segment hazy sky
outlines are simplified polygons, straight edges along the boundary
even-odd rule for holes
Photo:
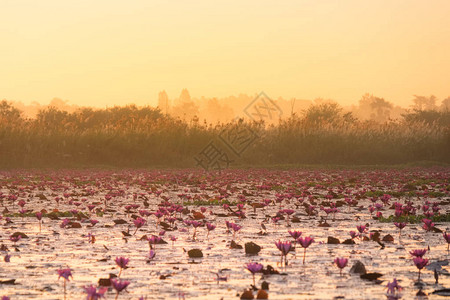
[[[178,97],[183,88],[188,88],[192,96],[222,97],[241,93],[254,94],[263,90],[271,97],[311,99],[318,97],[331,98],[346,104],[358,101],[364,93],[369,92],[400,105],[409,105],[413,94],[426,95],[434,94],[440,99],[450,96],[450,0],[379,0],[373,1],[351,0],[322,1],[318,0],[273,1],[255,0],[222,1],[80,0],[0,0],[0,99],[16,100],[28,103],[35,101],[45,104],[55,97],[69,100],[73,104],[101,106],[130,103],[155,104],[159,90],[166,90],[170,98]]]

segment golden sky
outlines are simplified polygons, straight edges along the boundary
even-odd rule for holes
[[[55,97],[65,99],[74,104],[100,107],[136,103],[140,105],[155,104],[159,90],[166,90],[170,98],[178,97],[183,88],[187,88],[193,97],[220,97],[246,93],[252,95],[264,90],[271,97],[311,99],[319,97],[334,99],[344,104],[356,103],[366,91],[403,106],[409,105],[413,95],[435,95],[440,99],[450,96],[450,0],[378,0],[374,1],[352,0],[323,1],[319,0],[272,1],[258,0],[217,1],[117,0],[0,0],[0,98],[28,103],[35,101],[45,104]]]

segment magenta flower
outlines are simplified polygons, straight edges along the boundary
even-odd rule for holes
[[[366,233],[367,231],[367,226],[365,225],[357,225],[356,227],[359,233],[362,234]]]
[[[444,232],[443,235],[444,239],[446,240],[447,244],[448,248],[447,246],[447,251],[449,251],[450,241],[450,234],[446,232]]]
[[[149,260],[151,260],[156,256],[156,252],[152,249],[149,251]]]
[[[36,215],[36,217],[39,223],[39,232],[41,232],[41,222],[43,214],[42,212],[37,212]]]
[[[2,296],[1,300],[10,300],[10,297],[6,296]]]
[[[255,273],[261,272],[262,268],[263,270],[263,265],[255,262],[251,262],[246,264],[246,269],[252,273],[253,279],[253,285],[255,285]]]
[[[120,269],[118,277],[120,277],[121,273],[123,269],[127,268],[128,262],[129,264],[129,259],[124,257],[116,257],[115,261],[117,265]]]
[[[191,220],[193,221],[190,221],[190,225],[192,225],[194,227],[193,240],[195,240],[197,228],[203,225],[203,223],[195,220]]]
[[[155,249],[156,252],[156,248],[155,245],[159,243],[161,241],[161,237],[160,236],[152,235],[151,237],[147,237],[148,243],[149,241],[149,246],[150,250]]]
[[[435,224],[431,221],[433,220],[427,219],[422,219],[423,224],[424,222],[423,228],[427,231],[431,231],[433,229]]]
[[[105,294],[108,288],[106,287],[101,287],[97,292],[97,287],[93,286],[95,285],[91,285],[89,286],[85,286],[84,289],[87,296],[86,300],[97,300],[101,298],[104,298],[104,294]]]
[[[346,267],[348,263],[348,259],[346,258],[336,258],[334,261],[334,262],[340,270],[340,274],[342,277],[342,269]]]
[[[233,239],[235,238],[235,234],[243,227],[239,225],[231,222],[230,222],[226,225],[229,225],[227,226],[233,230]]]
[[[285,242],[277,241],[279,242],[275,242],[276,247],[281,251],[282,255],[286,256],[290,251],[292,247],[292,245],[290,241],[283,241]]]
[[[426,254],[427,250],[428,249],[415,249],[417,250],[410,251],[410,254],[414,257],[422,257]]]
[[[315,240],[311,237],[300,237],[297,241],[304,249],[303,265],[305,262],[306,252],[306,248],[308,248],[314,241]]]
[[[278,249],[281,253],[281,264],[283,261],[283,257],[286,265],[287,258],[287,255],[290,251],[292,249],[292,245],[290,241],[283,241],[285,242],[277,241],[279,242],[275,242],[275,244]]]
[[[60,226],[61,228],[65,228],[68,224],[69,226],[70,220],[66,218],[66,219],[63,220]]]
[[[126,289],[130,283],[129,281],[123,280],[119,280],[113,279],[112,278],[111,283],[113,287],[117,292],[117,295],[122,291]],[[117,296],[116,297],[117,299]]]
[[[71,280],[69,278],[69,277],[73,279],[72,273],[70,268],[65,268],[67,269],[61,269],[57,270],[59,276],[58,277],[58,281],[62,276],[64,279],[64,297],[66,294],[66,282]]]
[[[402,288],[398,283],[397,279],[395,277],[392,282],[388,282],[387,286],[387,293],[391,295],[395,295],[396,294],[400,291],[402,290]]]
[[[216,227],[216,225],[210,223],[206,223],[206,227],[208,231],[207,236],[208,238],[209,236],[210,231],[214,230]]]
[[[300,231],[294,230],[296,231],[291,231],[289,230],[288,232],[293,239],[296,240],[302,235],[302,232]]]
[[[404,222],[394,222],[394,224],[398,229],[399,227],[399,240],[401,235],[401,231],[406,225],[406,223]]]
[[[415,257],[413,260],[414,264],[415,264],[419,271],[419,274],[418,279],[420,280],[421,269],[422,269],[427,265],[428,265],[429,260],[421,257]]]
[[[133,222],[136,227],[136,229],[133,235],[135,235],[138,229],[142,227],[146,222],[143,218],[139,217],[137,218],[133,221]]]
[[[301,238],[297,239],[297,242],[301,243],[299,244],[304,248],[308,248],[314,241],[315,240],[311,237],[299,237]]]

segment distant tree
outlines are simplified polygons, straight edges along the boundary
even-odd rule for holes
[[[363,95],[361,99],[359,100],[359,104],[360,108],[364,111],[369,111],[370,115],[370,119],[380,122],[386,122],[390,117],[391,110],[393,109],[393,104],[387,101],[383,98],[377,97],[367,93],[367,94]]]
[[[414,95],[413,101],[413,105],[412,106],[414,110],[422,111],[423,110],[436,110],[437,106],[436,105],[437,98],[433,95],[432,95],[428,97],[424,96]]]
[[[22,114],[20,110],[14,107],[9,103],[5,100],[0,101],[0,120],[7,122],[15,122],[20,120],[21,118],[21,114]]]
[[[307,122],[316,124],[321,123],[333,123],[341,119],[342,115],[342,108],[337,103],[333,102],[323,102],[323,103],[312,105],[304,112],[304,118]]]
[[[180,95],[179,99],[180,103],[187,103],[191,102],[191,97],[188,90],[187,89],[183,89]]]
[[[440,110],[444,112],[450,112],[450,97],[445,98],[447,99],[442,100],[442,101],[441,105]]]
[[[158,107],[163,113],[167,114],[169,109],[169,99],[167,94],[165,90],[164,90],[160,92],[158,96]]]

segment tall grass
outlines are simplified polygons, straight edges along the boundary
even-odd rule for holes
[[[282,121],[277,125],[266,126],[262,123],[239,122],[224,124],[203,124],[195,120],[188,123],[162,114],[159,110],[148,107],[139,108],[134,106],[118,107],[101,110],[83,109],[73,113],[62,112],[51,108],[40,112],[36,119],[24,119],[11,107],[0,105],[0,168],[9,168],[118,166],[116,167],[191,167],[196,165],[194,158],[210,141],[215,141],[225,152],[226,148],[218,138],[221,131],[228,126],[247,126],[259,136],[240,157],[226,151],[236,165],[297,164],[393,164],[424,161],[450,162],[450,127],[448,122],[426,122],[408,119],[380,124],[333,116],[333,118],[312,120],[307,117],[293,117]]]

